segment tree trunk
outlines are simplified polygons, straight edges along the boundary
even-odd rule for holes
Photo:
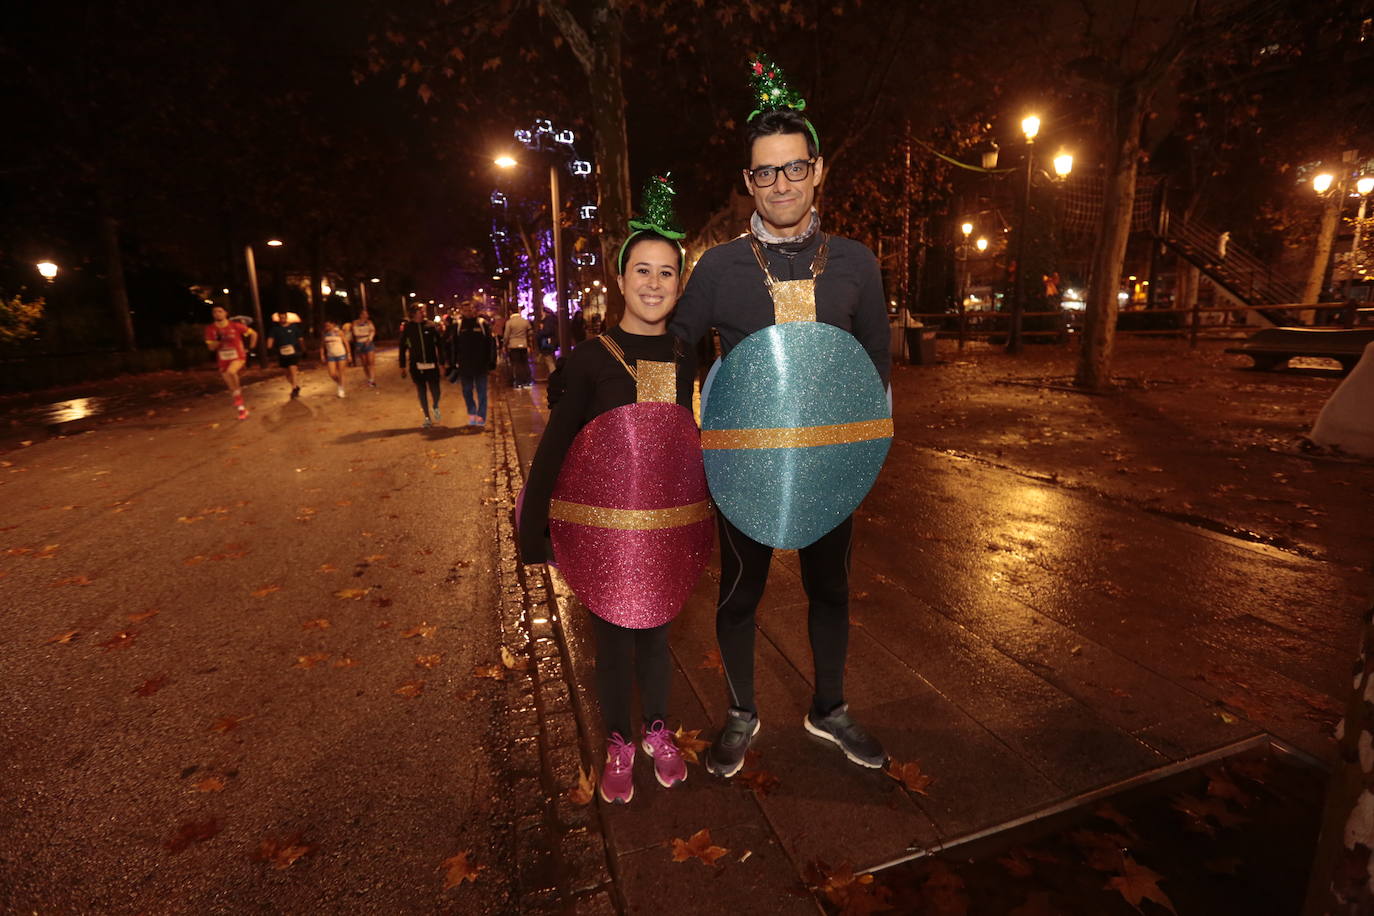
[[[106,264],[106,278],[111,308],[122,339],[122,350],[135,351],[137,347],[126,284],[120,240],[119,223],[114,214],[108,190],[102,185],[98,191],[100,212],[101,234]]]
[[[1374,689],[1374,608],[1364,616],[1361,650],[1355,666],[1354,686],[1347,698],[1345,716],[1338,731],[1338,758],[1327,788],[1322,825],[1303,912],[1304,916],[1326,916],[1330,914],[1363,914],[1374,911],[1374,878],[1370,874],[1371,852],[1374,847],[1374,768],[1374,709],[1367,695]]]
[[[310,261],[311,283],[310,287],[311,333],[316,336],[322,333],[323,323],[322,268],[321,241],[317,233],[311,236],[309,257]],[[279,308],[285,308],[284,302]]]
[[[1104,390],[1110,386],[1112,357],[1118,312],[1118,291],[1133,215],[1140,150],[1141,124],[1144,108],[1139,91],[1132,83],[1118,87],[1112,97],[1112,143],[1108,149],[1104,181],[1104,197],[1086,304],[1085,325],[1075,379],[1075,385],[1092,390]]]
[[[1344,182],[1337,181],[1331,188],[1324,202],[1320,228],[1315,248],[1312,265],[1305,285],[1301,302],[1307,304],[1318,302],[1324,285],[1325,276],[1329,265],[1339,221],[1341,207],[1345,194]]]
[[[602,264],[610,268],[626,232],[631,210],[630,176],[622,70],[623,17],[620,0],[595,0],[589,12],[590,30],[583,29],[566,5],[558,0],[543,0],[543,8],[554,21],[587,75],[592,112],[592,126],[598,193],[598,215],[601,225]],[[613,293],[608,300],[606,322],[608,327],[618,323],[623,304]]]

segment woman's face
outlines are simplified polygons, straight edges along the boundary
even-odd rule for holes
[[[679,251],[664,240],[648,239],[634,244],[626,256],[625,273],[616,279],[627,304],[621,325],[627,332],[642,334],[661,334],[665,332],[667,320],[678,298],[680,290]]]

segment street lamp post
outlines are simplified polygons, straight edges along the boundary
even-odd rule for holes
[[[1022,320],[1025,298],[1025,263],[1026,237],[1028,233],[1029,213],[1035,138],[1039,131],[1040,119],[1032,114],[1022,120],[1021,127],[1027,143],[1025,156],[1026,164],[1023,193],[1021,204],[1015,257],[1016,261],[1016,271],[1013,294],[1013,305],[1006,347],[1006,352],[1019,355],[1022,344]]]
[[[958,320],[959,324],[958,349],[963,352],[965,346],[966,332],[966,305],[970,275],[969,255],[970,237],[974,227],[971,222],[964,222],[960,227],[963,239],[959,246],[959,260],[962,266],[961,274],[958,285]]]
[[[1369,197],[1374,190],[1374,175],[1365,175],[1356,180],[1356,189],[1361,198],[1358,213],[1356,218],[1348,266],[1353,278],[1354,274],[1366,272],[1357,270],[1361,256],[1360,251],[1363,240],[1364,229],[1367,213]]]
[[[245,246],[245,260],[256,325],[259,357],[266,338],[260,295],[259,283],[253,247],[251,243]],[[277,240],[271,240],[268,245],[275,241],[279,247],[281,243]]]

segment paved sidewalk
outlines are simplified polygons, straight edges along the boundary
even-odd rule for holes
[[[861,770],[805,734],[800,724],[811,695],[811,664],[796,553],[779,550],[759,615],[757,674],[761,722],[752,781],[721,782],[693,765],[687,784],[668,793],[641,766],[635,802],[626,808],[601,807],[611,871],[627,912],[651,911],[670,898],[677,912],[720,912],[720,900],[755,901],[749,912],[815,912],[799,876],[813,861],[869,869],[926,854],[1272,738],[1317,761],[1328,756],[1367,583],[1358,570],[1211,531],[1058,483],[916,444],[900,424],[889,462],[856,519],[848,683],[851,708],[901,763],[916,763],[931,782],[919,793],[881,772]],[[673,627],[673,723],[712,736],[726,707],[712,623],[719,567],[713,564]],[[585,613],[566,592],[556,592],[574,694],[585,713],[585,747],[602,747]],[[543,423],[542,389],[501,392],[522,466],[527,467]],[[728,852],[713,868],[671,862],[671,842],[705,827]],[[916,376],[898,373],[897,398],[915,394]]]

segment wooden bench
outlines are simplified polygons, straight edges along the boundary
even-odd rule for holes
[[[1286,366],[1289,359],[1296,357],[1321,357],[1337,360],[1346,372],[1351,371],[1362,356],[1366,346],[1374,341],[1374,328],[1267,328],[1258,331],[1239,346],[1227,348],[1226,352],[1242,354],[1251,357],[1255,370],[1272,370]]]

